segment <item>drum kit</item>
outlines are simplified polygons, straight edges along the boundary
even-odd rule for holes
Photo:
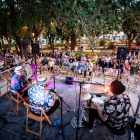
[[[98,103],[101,109],[103,105],[105,100],[109,100],[110,97],[106,93],[92,94],[85,92],[81,92],[81,101],[87,101],[87,105],[84,105],[84,104],[78,109],[80,109],[80,113],[81,113],[79,116],[79,123],[78,127],[83,127],[82,123],[83,121],[81,120],[88,120],[88,111],[87,113],[86,109],[94,108],[94,105],[90,102],[97,103]],[[73,128],[76,128],[77,126],[77,117],[73,117],[71,121],[71,124]],[[89,88],[90,84],[82,84],[82,88]],[[77,96],[79,97],[80,96],[80,92]],[[80,84],[79,85],[80,87]]]

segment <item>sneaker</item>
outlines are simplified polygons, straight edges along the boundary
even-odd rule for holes
[[[87,122],[83,120],[82,124],[87,128],[89,132],[92,132],[94,130],[90,129],[89,130],[88,123]]]

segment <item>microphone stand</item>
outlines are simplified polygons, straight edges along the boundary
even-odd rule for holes
[[[55,77],[56,75],[55,75],[53,70],[53,73],[54,74],[51,78],[53,77],[54,81],[54,90],[52,90],[53,94],[54,92],[60,100],[60,104],[61,104],[60,108],[61,112],[61,122],[59,126],[58,127],[59,129],[58,134],[57,134],[55,139],[57,139],[58,135],[62,132],[63,138],[65,140],[65,137],[63,128],[71,122],[71,121],[67,123],[64,125],[63,122],[63,102],[70,110],[71,108],[63,99],[63,97],[58,95],[55,91]],[[56,74],[58,75],[60,74]]]

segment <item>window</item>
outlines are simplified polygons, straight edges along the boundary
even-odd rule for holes
[[[110,39],[110,36],[103,36],[103,38]]]
[[[120,38],[120,36],[115,36],[115,40],[119,40]]]

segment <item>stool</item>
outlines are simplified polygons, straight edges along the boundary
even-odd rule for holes
[[[109,132],[111,132],[113,135],[113,140],[116,140],[116,136],[120,135],[124,135],[126,132],[126,128],[125,128],[118,130],[112,130],[109,128],[107,128]]]

